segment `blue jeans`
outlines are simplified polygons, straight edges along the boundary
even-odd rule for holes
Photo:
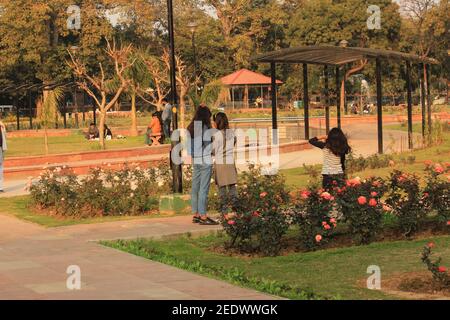
[[[208,206],[208,197],[210,188],[213,166],[209,164],[193,164],[192,190],[192,200],[191,198],[192,206],[192,212],[195,214],[206,215]]]
[[[163,122],[163,129],[165,137],[165,138],[169,138],[170,140],[171,136],[171,120],[166,120],[164,121]]]

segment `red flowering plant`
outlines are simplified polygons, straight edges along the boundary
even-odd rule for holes
[[[426,186],[423,192],[423,200],[427,205],[437,212],[439,218],[446,224],[450,219],[450,177],[445,177],[445,175],[450,173],[450,163],[438,164],[440,163],[433,163],[430,161],[425,162],[426,168],[425,167],[426,175]]]
[[[285,183],[283,176],[279,174],[271,175],[265,175],[261,173],[261,168],[254,165],[250,165],[248,170],[241,174],[239,183],[238,200],[235,206],[235,212],[225,215],[222,220],[222,224],[226,233],[230,238],[229,246],[237,248],[243,251],[253,250],[265,255],[274,256],[281,250],[282,244],[282,238],[285,234],[289,226],[287,208],[290,198],[288,191],[286,190]]]
[[[380,229],[382,225],[384,208],[381,199],[386,191],[386,185],[382,178],[372,178],[363,181],[359,178],[347,180],[345,186],[341,188],[336,188],[336,198],[343,215],[343,219],[347,224],[354,241],[359,244],[367,244],[373,241],[377,233]]]
[[[399,226],[405,236],[408,237],[417,232],[421,223],[429,211],[429,208],[426,201],[424,201],[424,194],[420,187],[420,181],[418,176],[414,174],[409,174],[395,169],[391,174],[389,184],[389,193],[386,202],[392,209],[393,214],[398,217]]]
[[[435,247],[435,243],[430,242],[423,248],[421,260],[426,265],[428,269],[432,274],[433,280],[433,284],[437,290],[450,289],[450,275],[446,267],[440,265],[442,260],[440,257],[433,261],[431,257],[433,253],[432,250]]]
[[[304,248],[308,250],[313,250],[317,249],[329,241],[337,225],[337,217],[332,212],[336,212],[335,207],[335,197],[330,193],[321,189],[317,190],[316,186],[311,186],[306,190],[300,191],[294,202],[294,207],[291,214],[293,219],[294,224],[298,226],[299,232],[299,239]]]

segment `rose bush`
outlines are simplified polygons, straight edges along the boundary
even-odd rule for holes
[[[95,168],[84,178],[80,179],[67,168],[56,168],[48,169],[41,174],[37,182],[31,185],[30,191],[33,204],[40,209],[53,211],[57,214],[65,216],[82,217],[130,215],[142,215],[158,209],[159,195],[169,193],[170,189],[171,174],[167,164],[163,163],[157,167],[146,169],[141,168],[137,165],[125,165],[122,170],[114,171],[107,169]]]
[[[375,235],[380,229],[382,225],[383,213],[383,206],[381,199],[386,191],[386,183],[380,178],[371,178],[363,181],[359,178],[355,178],[346,181],[346,185],[341,188],[335,187],[336,198],[343,216],[343,220],[348,225],[349,233],[353,236],[353,240],[357,243],[362,244],[367,244],[374,240]]]
[[[450,173],[450,163],[438,164],[440,163],[425,162],[426,180],[426,186],[423,193],[425,203],[438,213],[438,215],[443,222],[446,222],[450,220],[450,177],[445,176]]]
[[[333,195],[321,189],[317,190],[314,186],[300,192],[298,193],[294,200],[294,207],[292,211],[293,222],[298,226],[299,238],[300,242],[304,249],[310,250],[314,250],[328,242],[333,233],[333,232],[337,225],[337,218],[335,208],[335,199]]]
[[[441,290],[450,288],[450,275],[448,272],[447,268],[441,265],[442,258],[441,260],[440,256],[436,261],[431,260],[432,253],[432,249],[435,247],[434,243],[430,243],[423,247],[421,261],[426,265],[428,269],[432,274],[433,284],[437,290]]]
[[[389,188],[389,193],[386,202],[392,209],[392,211],[398,218],[399,226],[405,236],[408,237],[418,230],[421,223],[428,213],[430,209],[424,200],[427,196],[420,187],[420,181],[418,175],[405,173],[395,169],[390,175]]]
[[[222,224],[226,233],[228,234],[231,240],[229,245],[240,250],[255,250],[265,255],[275,255],[281,250],[281,241],[289,226],[287,213],[290,197],[285,185],[284,177],[280,174],[272,175],[263,175],[261,167],[250,165],[248,170],[241,175],[238,193],[238,204],[234,213],[228,214],[222,217]]]

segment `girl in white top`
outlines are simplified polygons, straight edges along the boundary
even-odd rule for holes
[[[345,165],[346,155],[351,152],[351,148],[345,135],[341,129],[337,128],[333,128],[329,133],[325,141],[320,141],[317,137],[313,138],[309,141],[310,144],[323,150],[323,167],[322,171],[323,181],[323,189],[332,189],[335,183],[341,184],[345,177]]]

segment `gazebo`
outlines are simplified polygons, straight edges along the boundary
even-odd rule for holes
[[[377,118],[378,142],[378,152],[383,153],[382,87],[381,76],[382,63],[393,60],[405,62],[406,69],[407,91],[408,137],[408,148],[413,149],[412,128],[412,92],[411,73],[412,63],[417,64],[421,73],[423,69],[423,78],[419,76],[420,80],[422,115],[422,135],[425,136],[425,122],[427,117],[429,131],[431,134],[431,102],[429,81],[430,77],[430,64],[440,64],[436,59],[424,58],[411,54],[389,50],[339,46],[305,46],[274,51],[256,56],[253,60],[259,63],[270,63],[271,67],[272,105],[272,125],[275,133],[277,126],[276,63],[303,64],[304,102],[305,139],[309,139],[309,107],[308,84],[308,64],[323,65],[324,70],[326,129],[328,134],[330,127],[330,101],[328,81],[330,67],[335,68],[335,75],[337,98],[337,125],[341,128],[340,83],[340,75],[341,69],[350,63],[366,59],[375,59],[376,63]],[[279,140],[274,135],[274,142]]]
[[[252,106],[264,108],[265,105],[270,105],[271,93],[270,95],[271,87],[271,78],[259,73],[254,72],[247,69],[242,69],[220,79],[223,85],[225,85],[227,89],[227,93],[225,97],[228,106],[234,108],[248,108]],[[283,83],[277,79],[276,84],[280,85]]]

